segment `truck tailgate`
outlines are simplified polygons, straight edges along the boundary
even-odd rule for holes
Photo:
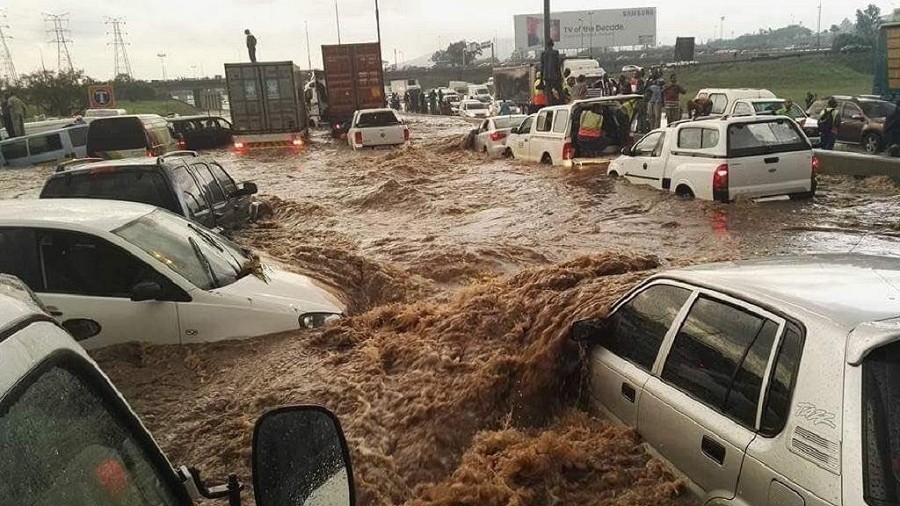
[[[812,176],[812,150],[803,150],[737,158],[729,161],[729,185],[731,198],[742,196],[751,198],[790,194],[810,191]]]
[[[394,145],[405,143],[405,128],[401,125],[393,125],[393,126],[361,128],[363,140],[363,146],[369,146]]]

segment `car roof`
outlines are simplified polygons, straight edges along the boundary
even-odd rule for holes
[[[48,228],[91,230],[109,232],[151,213],[158,208],[145,204],[120,201],[85,199],[18,199],[0,201],[0,226],[30,226]]]
[[[161,168],[165,168],[174,161],[183,161],[188,159],[192,162],[203,161],[208,161],[210,159],[199,154],[195,156],[184,155],[178,156],[164,156],[161,162],[159,157],[138,157],[87,162],[83,164],[77,164],[78,160],[72,160],[73,164],[63,170],[59,170],[49,177],[54,178],[65,177],[66,175],[77,174],[88,172],[98,169],[112,169],[119,168],[123,169],[144,168],[148,169]]]
[[[148,120],[166,120],[162,116],[155,114],[133,114],[129,115],[122,115],[103,117],[99,117],[92,120],[92,122],[99,122],[120,120],[126,118],[136,118]]]
[[[374,113],[391,112],[395,112],[394,109],[388,108],[379,108],[375,109],[364,109],[357,111],[361,114],[366,113]]]
[[[900,258],[845,254],[841,255],[814,255],[783,257],[697,266],[663,273],[657,277],[676,279],[752,299],[759,303],[779,308],[787,307],[824,318],[841,325],[849,332],[862,323],[890,320],[900,316]]]
[[[207,119],[225,119],[220,116],[195,115],[194,115],[189,116],[180,116],[176,117],[166,118],[168,121],[172,123],[180,121],[209,120]]]
[[[24,319],[39,315],[46,315],[40,302],[23,282],[17,278],[6,274],[0,274],[0,335]]]

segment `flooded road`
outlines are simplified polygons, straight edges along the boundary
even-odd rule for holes
[[[127,346],[100,351],[94,355],[133,404],[175,464],[197,465],[213,481],[235,471],[247,482],[251,424],[264,410],[291,403],[319,403],[335,410],[349,436],[360,505],[402,504],[683,504],[684,483],[648,457],[635,433],[587,417],[573,408],[583,395],[584,364],[580,349],[568,340],[568,326],[579,318],[602,316],[617,298],[647,275],[667,265],[813,251],[897,254],[900,237],[900,187],[887,178],[824,177],[813,201],[740,202],[730,205],[680,200],[671,195],[609,179],[597,170],[567,170],[485,158],[458,148],[470,124],[453,118],[412,117],[413,143],[401,150],[356,152],[319,134],[299,156],[266,155],[239,157],[227,152],[212,153],[238,181],[255,180],[272,214],[235,238],[294,270],[311,274],[342,293],[353,317],[323,332],[301,331],[231,343],[175,347]],[[0,198],[35,198],[50,169],[0,170]]]

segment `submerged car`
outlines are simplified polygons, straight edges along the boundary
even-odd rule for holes
[[[319,328],[343,316],[344,304],[309,277],[289,273],[267,264],[216,233],[165,210],[143,204],[105,200],[49,199],[0,201],[0,271],[18,276],[36,293],[54,317],[64,324],[70,320],[88,320],[99,326],[99,333],[81,342],[88,349],[130,342],[161,344],[185,344],[244,338],[303,328]]]
[[[689,488],[707,505],[896,505],[900,492],[897,468],[900,461],[900,258],[847,255],[816,255],[701,266],[657,274],[623,297],[604,320],[582,321],[573,326],[573,338],[589,346],[591,410],[620,423],[636,428],[648,445],[688,479]]]
[[[106,161],[94,159],[74,160],[60,165],[45,183],[39,198],[82,198],[131,201],[161,207],[210,228],[218,228],[229,231],[241,228],[258,215],[259,203],[252,198],[258,191],[256,184],[249,181],[238,185],[216,160],[200,156],[195,152],[174,152],[155,158],[145,157]]]
[[[0,486],[0,504],[61,505],[130,505],[189,506],[202,499],[215,499],[241,505],[243,486],[233,474],[226,484],[207,488],[198,470],[183,466],[176,470],[119,391],[75,339],[83,339],[96,330],[90,323],[76,322],[62,329],[23,285],[13,277],[0,275],[0,435],[0,449],[6,457],[0,460],[4,481]],[[289,406],[268,411],[257,420],[253,433],[252,465],[255,501],[258,506],[282,506],[288,504],[315,504],[317,498],[327,498],[325,505],[348,506],[356,504],[352,468],[346,441],[338,419],[327,409],[316,406]],[[243,467],[243,462],[227,462],[225,467]]]
[[[509,116],[499,116],[486,119],[479,126],[475,134],[474,141],[474,149],[479,152],[485,153],[492,157],[499,157],[504,155],[507,149],[506,144],[506,140],[512,129],[519,126],[525,119],[526,115],[511,115]]]

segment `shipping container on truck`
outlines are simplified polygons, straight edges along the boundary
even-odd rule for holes
[[[301,147],[308,132],[308,113],[304,96],[304,82],[300,68],[290,61],[277,62],[265,62],[225,64],[226,84],[229,98],[235,149],[241,151],[260,148]]]
[[[355,112],[359,110],[385,107],[385,88],[380,43],[361,43],[359,44],[323,45],[322,48],[326,86],[329,103],[328,118],[332,127],[332,133],[336,138],[345,135]]]
[[[493,71],[494,99],[500,101],[512,101],[524,111],[529,110],[532,103],[535,77],[535,68],[530,65],[523,65],[519,66],[495,67]]]
[[[874,94],[891,100],[900,99],[900,22],[881,24],[876,44],[875,53],[875,67],[873,89]]]

